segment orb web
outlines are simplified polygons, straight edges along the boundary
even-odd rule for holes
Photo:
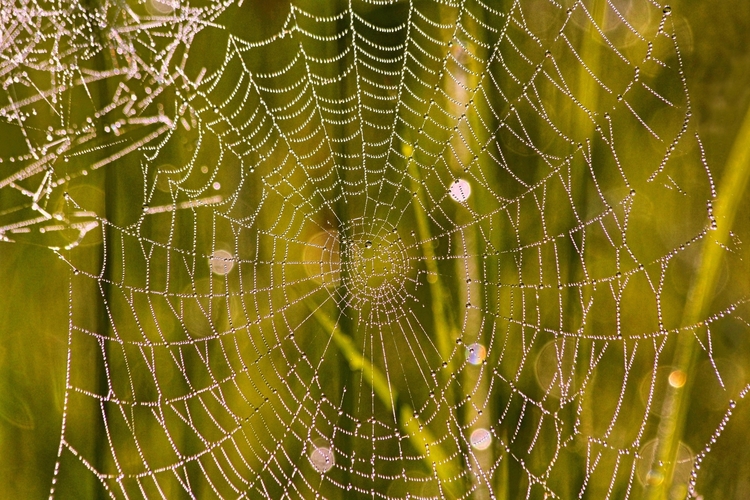
[[[744,302],[737,296],[692,323],[681,322],[688,278],[700,246],[711,239],[715,188],[695,131],[672,9],[647,0],[580,1],[525,0],[293,2],[269,8],[256,2],[17,2],[3,7],[1,125],[14,151],[2,158],[0,239],[46,245],[70,266],[70,319],[64,414],[50,497],[70,495],[82,475],[109,497],[334,498],[513,498],[634,497],[672,474],[675,496],[695,492],[699,447],[716,439],[732,411],[715,418],[716,433],[674,446],[673,459],[658,464],[661,422],[673,412],[666,394],[694,376],[671,364],[679,338],[696,338],[704,378],[719,381],[726,397],[710,403],[727,410],[741,394],[713,352],[712,331],[744,315]]]

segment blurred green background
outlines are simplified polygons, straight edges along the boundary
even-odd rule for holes
[[[75,280],[66,264],[49,249],[33,244],[0,243],[0,474],[0,498],[43,498],[48,495],[58,451],[66,372],[69,314],[69,288]],[[706,158],[718,186],[741,124],[750,107],[750,2],[674,1],[672,7],[696,125],[704,146]],[[750,412],[745,401],[739,403],[726,430],[703,462],[698,479],[698,490],[705,498],[738,499],[750,498]],[[694,367],[697,382],[691,386],[689,400],[691,411],[706,417],[689,420],[684,440],[695,454],[702,449],[726,409],[727,399],[717,393],[712,367],[702,358]],[[750,216],[743,201],[734,221],[733,257],[722,264],[716,301],[717,307],[750,294],[748,263],[750,253],[744,243],[750,241]],[[713,347],[725,364],[734,395],[750,380],[750,346],[746,325],[717,327]],[[686,212],[684,227],[674,226],[675,235],[646,235],[634,243],[645,254],[661,255],[685,234],[693,234],[704,221]],[[92,474],[80,467],[66,470],[60,498],[104,497]],[[83,408],[83,402],[69,431],[83,448],[100,446],[105,435],[94,417],[87,421],[87,412],[96,416],[98,409]],[[675,262],[665,306],[679,311],[695,272],[686,262]],[[268,22],[257,22],[252,29],[267,30],[266,36],[277,30],[284,10],[246,1],[255,16]],[[582,473],[580,461],[570,458],[570,486],[556,483],[550,486],[566,498],[576,496]],[[603,376],[595,401],[606,408],[618,402],[620,386]],[[104,185],[105,189],[141,182],[137,163],[125,174],[114,174]],[[654,200],[640,217],[657,219],[677,207],[666,200]],[[505,473],[519,480],[508,490],[508,497],[524,496],[523,471],[516,466]],[[606,477],[594,476],[587,498],[597,498],[609,486]],[[96,244],[89,251],[81,248],[78,259],[97,268]],[[224,44],[205,42],[223,53],[203,54],[205,64],[216,63],[223,57]],[[0,156],[15,154],[16,144],[0,139]],[[167,148],[162,154],[173,157],[173,164],[184,164],[183,152]],[[223,173],[222,182],[228,185],[238,182],[230,164]],[[88,315],[84,290],[78,300],[76,315]],[[117,196],[113,196],[112,220],[128,218],[128,214],[117,213]],[[268,181],[283,190],[283,182],[270,176]],[[235,18],[237,32],[249,28]],[[125,206],[129,195],[121,192],[119,202]],[[186,276],[173,277],[175,282],[191,282]],[[267,257],[280,260],[282,254],[271,252]],[[619,499],[626,493],[620,488],[613,495]],[[639,498],[644,492],[639,488],[630,495]],[[272,308],[275,300],[288,301],[288,297],[270,298]],[[647,376],[649,367],[641,367],[640,376]],[[156,235],[165,228],[146,228]],[[435,321],[427,310],[424,322]],[[76,317],[73,322],[84,325],[87,320]],[[210,276],[198,285],[209,287]],[[99,307],[98,300],[91,300],[91,309]],[[640,324],[624,328],[641,331]],[[209,489],[203,489],[205,497],[214,496]],[[210,253],[210,244],[204,241],[204,249]],[[652,297],[643,299],[643,303],[654,303]],[[346,363],[342,363],[341,374],[346,374]],[[176,486],[170,497],[179,497]],[[314,328],[315,322],[307,321],[308,328]],[[392,495],[405,494],[393,488]],[[306,340],[314,345],[315,335]],[[428,185],[437,179],[426,177]],[[129,209],[141,210],[140,203]],[[336,498],[335,489],[327,493]],[[596,414],[596,408],[584,410]]]

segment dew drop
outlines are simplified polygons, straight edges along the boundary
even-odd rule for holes
[[[473,343],[466,347],[466,358],[468,362],[473,365],[479,365],[483,362],[486,357],[486,348],[482,345],[478,343]]]
[[[216,250],[209,260],[211,270],[214,274],[222,276],[228,274],[233,268],[235,263],[232,254],[225,250]]]
[[[457,202],[462,203],[466,202],[471,194],[471,185],[467,180],[463,179],[457,179],[451,186],[449,190],[449,194],[452,199]]]
[[[678,369],[671,372],[668,379],[669,385],[675,388],[680,388],[684,386],[686,381],[687,376],[684,371]]]
[[[329,471],[335,465],[335,458],[333,453],[328,447],[315,447],[310,455],[310,461],[317,472],[323,474]]]
[[[482,428],[478,428],[473,431],[470,436],[470,443],[473,448],[480,451],[485,450],[489,447],[492,441],[492,436],[490,432],[486,429]]]

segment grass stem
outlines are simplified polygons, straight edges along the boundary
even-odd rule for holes
[[[674,467],[680,440],[685,428],[694,363],[697,357],[697,343],[692,329],[703,327],[713,299],[721,269],[725,246],[728,242],[736,215],[740,208],[750,175],[750,108],[746,114],[731,149],[719,188],[720,196],[716,198],[713,209],[716,225],[703,239],[700,266],[690,290],[683,315],[683,324],[691,329],[678,336],[672,370],[680,370],[686,377],[686,383],[680,387],[669,386],[664,405],[667,410],[659,425],[657,449],[655,455],[655,463],[663,465],[655,471],[656,483],[647,486],[647,499],[654,500],[668,498],[672,489]]]
[[[333,342],[347,361],[351,370],[361,372],[365,382],[371,386],[374,394],[386,408],[393,412],[396,417],[401,428],[406,434],[413,447],[420,452],[427,467],[436,474],[442,488],[453,495],[461,493],[453,490],[460,489],[458,478],[458,469],[453,463],[452,457],[442,448],[438,439],[427,427],[419,422],[410,406],[398,398],[398,393],[389,383],[386,376],[363,355],[353,343],[351,337],[342,332],[338,323],[333,321],[320,307],[316,309],[307,304],[313,316],[323,330],[329,333],[332,337]]]

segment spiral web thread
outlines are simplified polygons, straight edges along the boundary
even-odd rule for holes
[[[62,431],[50,498],[72,495],[86,484],[105,497],[194,498],[503,498],[636,497],[673,474],[671,495],[697,495],[698,464],[726,424],[739,392],[714,354],[715,332],[742,324],[743,301],[735,297],[696,324],[682,324],[682,309],[700,245],[712,238],[714,185],[694,129],[672,9],[649,1],[296,2],[271,8],[245,3],[19,2],[2,6],[1,114],[11,154],[2,158],[1,238],[47,245],[70,266],[70,328]],[[675,445],[671,460],[658,464],[659,430],[671,412],[667,392],[700,375],[716,385],[719,409],[706,417],[717,432]],[[708,371],[672,367],[675,343],[685,336],[694,338]]]

